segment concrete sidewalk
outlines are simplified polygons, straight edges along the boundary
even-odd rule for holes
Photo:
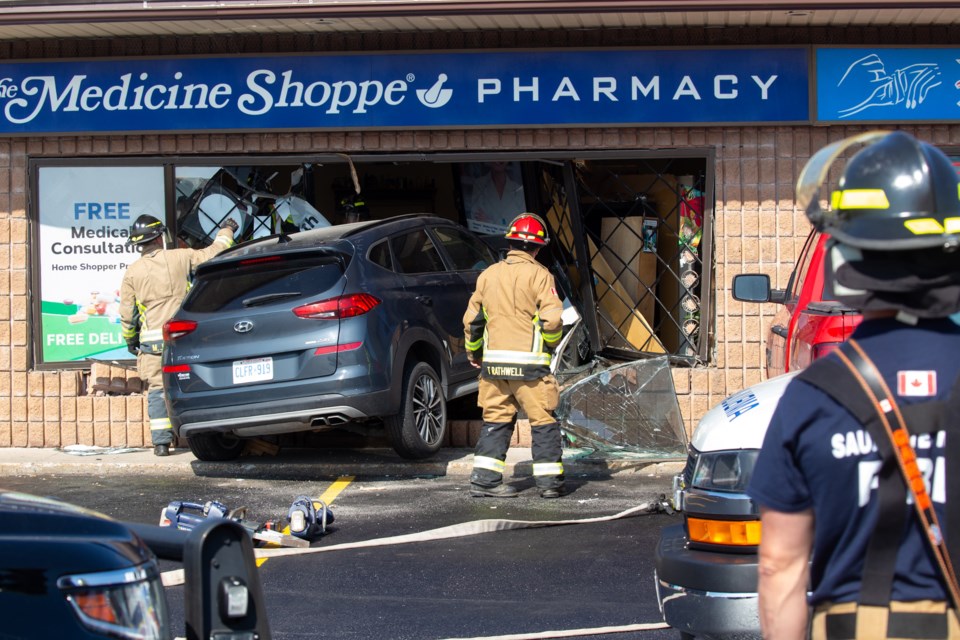
[[[85,456],[53,448],[0,448],[0,476],[77,475],[167,475],[245,478],[304,479],[334,478],[345,475],[360,477],[415,477],[469,475],[473,465],[473,449],[445,448],[429,459],[416,461],[401,459],[390,449],[283,449],[275,455],[247,456],[228,462],[204,462],[197,460],[189,449],[176,449],[167,457],[155,457],[151,448],[126,450],[92,449]],[[567,477],[599,478],[620,475],[654,478],[668,478],[683,469],[683,461],[633,460],[601,460],[578,450],[565,450],[563,462]],[[530,448],[511,448],[507,455],[505,476],[509,478],[532,476]]]

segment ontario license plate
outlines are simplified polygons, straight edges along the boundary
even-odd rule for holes
[[[271,357],[262,358],[243,360],[233,362],[233,384],[273,380],[273,362]]]

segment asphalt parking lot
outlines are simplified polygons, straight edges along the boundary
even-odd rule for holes
[[[0,450],[0,487],[54,496],[129,521],[156,523],[160,510],[171,500],[218,500],[231,507],[246,506],[251,519],[283,516],[294,496],[302,494],[327,501],[336,517],[327,534],[312,544],[309,553],[261,559],[260,572],[274,638],[419,638],[576,637],[669,638],[677,635],[662,625],[654,596],[652,554],[661,527],[674,522],[676,517],[654,512],[659,496],[669,490],[669,464],[568,464],[571,494],[558,500],[541,500],[524,468],[522,449],[512,453],[511,478],[523,490],[518,498],[507,500],[469,498],[469,452],[448,451],[428,469],[393,461],[387,451],[285,452],[271,460],[239,460],[230,469],[201,467],[185,453],[162,460],[140,452],[69,457],[48,452],[20,455],[19,464],[10,460],[13,450]],[[517,527],[428,540],[389,543],[396,537],[439,532],[446,537],[452,524],[475,530],[477,522],[507,522]],[[175,621],[182,629],[182,588],[167,588]],[[356,455],[371,464],[346,468]],[[319,453],[323,461],[302,459]],[[143,464],[123,456],[141,456]]]

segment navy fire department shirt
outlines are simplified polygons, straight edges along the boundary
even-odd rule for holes
[[[849,412],[819,390],[799,379],[790,382],[773,416],[747,492],[760,505],[782,512],[797,512],[812,508],[815,516],[814,548],[811,573],[812,591],[811,603],[857,601],[865,553],[876,519],[877,472],[881,461],[870,436]],[[900,406],[922,401],[947,398],[960,372],[960,327],[948,320],[921,320],[917,326],[909,326],[891,318],[865,321],[852,334],[875,363]],[[937,569],[918,520],[911,508],[907,535],[898,554],[892,597],[894,601],[945,600]],[[939,520],[946,536],[945,432],[911,438]]]

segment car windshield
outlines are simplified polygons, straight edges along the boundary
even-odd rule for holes
[[[342,276],[341,262],[337,257],[328,255],[312,256],[273,256],[264,260],[251,259],[224,264],[215,269],[207,269],[197,278],[183,304],[183,310],[193,312],[214,312],[224,310],[235,310],[314,296],[328,291]]]

